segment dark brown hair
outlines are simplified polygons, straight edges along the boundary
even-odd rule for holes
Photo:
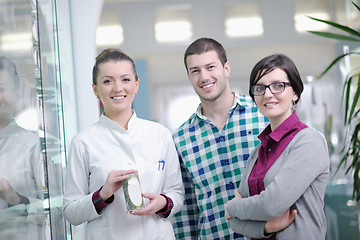
[[[265,75],[277,68],[282,69],[286,73],[289,80],[294,91],[299,98],[295,101],[295,105],[299,100],[304,87],[301,78],[297,69],[293,61],[288,57],[282,54],[274,54],[261,59],[254,67],[250,75],[250,82],[249,93],[254,101],[254,96],[251,91],[251,86],[253,86]]]
[[[221,44],[215,40],[210,38],[200,38],[195,41],[189,45],[185,52],[184,57],[184,63],[187,71],[188,71],[188,67],[186,61],[188,56],[197,54],[201,54],[210,51],[216,51],[217,54],[223,66],[224,66],[227,61],[226,51],[225,50]]]

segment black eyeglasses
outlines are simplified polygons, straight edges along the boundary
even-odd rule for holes
[[[283,92],[285,89],[286,85],[291,86],[291,83],[289,82],[277,82],[269,85],[263,85],[259,84],[251,86],[251,93],[255,96],[260,96],[265,94],[266,88],[270,88],[269,89],[272,94],[275,94]]]

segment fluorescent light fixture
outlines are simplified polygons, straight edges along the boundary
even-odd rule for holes
[[[1,36],[1,50],[8,51],[26,50],[30,50],[31,49],[33,44],[32,41],[32,37],[31,33],[24,32],[24,33],[9,34],[5,34]]]
[[[124,39],[123,34],[123,30],[122,26],[118,25],[114,25],[110,26],[99,26],[96,31],[96,45],[99,46],[119,45],[123,43]]]
[[[302,33],[308,31],[321,31],[327,29],[328,27],[326,24],[321,22],[315,21],[307,17],[308,16],[325,20],[329,20],[329,15],[326,13],[306,13],[302,14],[297,14],[294,16],[295,22],[295,28],[297,32]]]
[[[169,21],[167,22],[158,22],[155,26],[155,37],[158,42],[180,42],[190,40],[192,36],[191,25],[191,23],[187,21]]]
[[[240,18],[230,18],[226,20],[225,25],[225,31],[227,36],[230,37],[242,37],[259,36],[263,35],[263,31],[264,32],[262,19],[259,17],[247,17],[243,18],[239,17]]]

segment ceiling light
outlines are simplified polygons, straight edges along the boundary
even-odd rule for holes
[[[320,31],[324,30],[328,28],[327,24],[321,22],[315,21],[307,17],[308,16],[321,19],[324,20],[328,20],[330,16],[326,13],[305,13],[303,14],[296,14],[294,18],[295,18],[295,27],[296,31],[302,33],[302,32],[311,31]]]
[[[242,37],[257,36],[261,36],[263,33],[263,23],[261,18],[259,17],[248,17],[244,18],[230,18],[226,20],[225,25],[226,30],[226,35],[230,37]]]
[[[32,41],[32,37],[31,33],[24,32],[24,33],[9,34],[5,34],[1,36],[1,50],[8,51],[26,50],[30,50],[31,49],[33,44]]]
[[[158,22],[155,26],[155,37],[158,42],[180,42],[190,40],[192,36],[191,26],[190,22],[186,21],[170,21],[168,22]]]
[[[115,25],[111,26],[99,26],[96,31],[96,45],[99,46],[119,45],[123,43],[124,39],[123,34],[123,30],[122,26],[118,25]]]

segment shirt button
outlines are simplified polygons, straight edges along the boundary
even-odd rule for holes
[[[252,132],[250,129],[248,132],[249,135],[253,133]]]
[[[271,148],[270,149],[269,147],[268,152],[271,152]]]

